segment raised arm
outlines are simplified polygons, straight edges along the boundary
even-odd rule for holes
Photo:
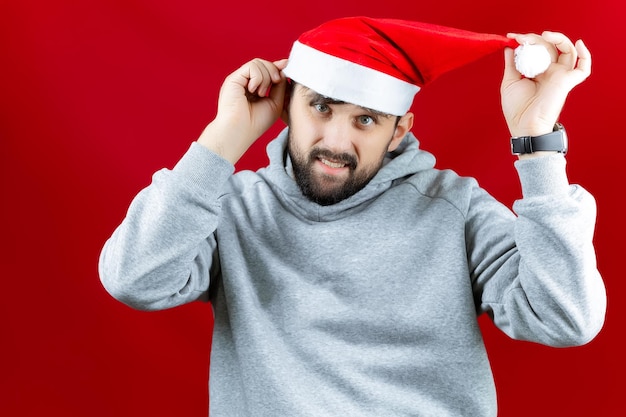
[[[282,115],[286,81],[281,71],[287,61],[272,62],[256,59],[249,62],[227,77],[221,89],[217,116],[172,170],[163,169],[155,173],[151,184],[140,192],[133,200],[124,219],[105,244],[100,257],[99,270],[102,283],[113,297],[137,309],[150,310],[165,309],[200,299],[207,299],[209,288],[219,270],[219,260],[216,255],[216,242],[214,234],[221,214],[220,198],[234,169],[234,164],[250,145]]]
[[[596,336],[603,326],[606,309],[606,294],[603,282],[597,267],[593,239],[596,216],[596,205],[593,196],[580,186],[569,183],[566,173],[566,159],[556,152],[537,152],[520,156],[515,163],[522,187],[522,198],[516,201],[513,206],[516,217],[510,227],[498,225],[490,218],[483,221],[484,228],[476,227],[482,234],[487,230],[493,232],[491,238],[475,239],[477,249],[471,259],[477,260],[475,269],[482,310],[491,315],[496,325],[511,337],[556,346],[572,346],[587,343]],[[521,43],[541,43],[547,47],[552,57],[552,62],[547,71],[533,79],[522,77],[515,69],[513,51],[507,49],[505,71],[501,87],[503,111],[512,136],[539,136],[552,131],[570,91],[589,76],[591,69],[591,55],[581,40],[573,43],[561,33],[545,32],[541,35],[508,35]]]

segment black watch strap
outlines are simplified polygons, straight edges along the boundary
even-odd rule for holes
[[[516,155],[525,154],[541,151],[554,151],[566,154],[568,145],[567,140],[567,136],[563,126],[559,123],[556,123],[553,132],[544,135],[536,136],[531,136],[515,137],[511,138],[511,147],[512,153]]]

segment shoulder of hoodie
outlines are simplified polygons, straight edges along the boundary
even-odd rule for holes
[[[417,195],[424,198],[443,200],[457,208],[461,212],[466,213],[473,199],[479,195],[488,196],[487,192],[479,186],[478,182],[474,177],[462,176],[450,169],[433,169],[422,170],[401,179],[396,180],[394,186],[407,186],[414,190]]]
[[[268,184],[267,180],[263,174],[266,168],[262,168],[257,171],[249,170],[243,170],[235,172],[229,179],[225,185],[220,196],[220,199],[229,198],[236,198],[258,189],[257,185],[264,184]]]

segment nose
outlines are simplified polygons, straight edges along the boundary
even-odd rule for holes
[[[353,143],[351,137],[352,131],[350,122],[339,118],[334,118],[333,120],[325,124],[323,131],[323,136],[321,142],[327,149],[335,153],[353,153]]]

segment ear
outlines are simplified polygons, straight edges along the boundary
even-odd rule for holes
[[[394,151],[398,146],[402,140],[410,130],[413,126],[414,116],[412,112],[408,112],[401,117],[397,124],[395,129],[394,134],[388,148],[388,152]]]

